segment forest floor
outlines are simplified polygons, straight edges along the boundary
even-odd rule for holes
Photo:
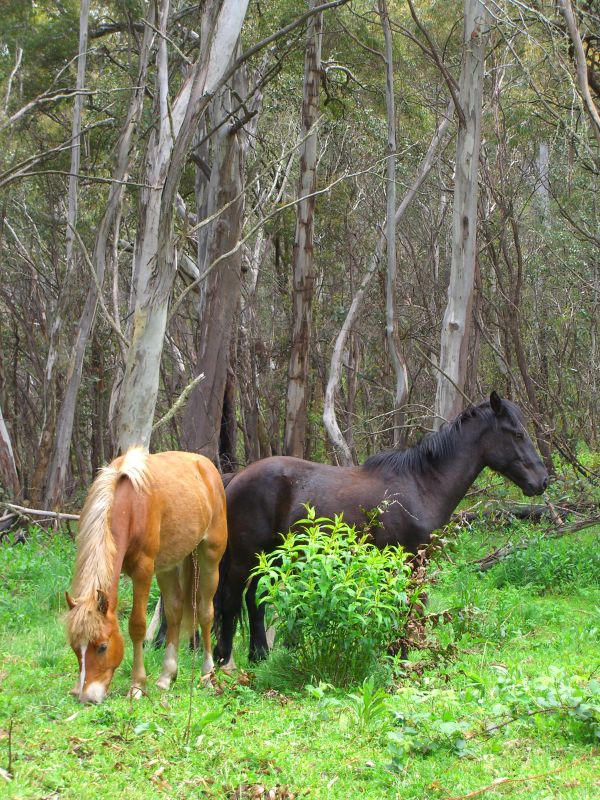
[[[66,644],[61,615],[73,565],[74,545],[64,534],[31,533],[27,545],[0,546],[0,797],[21,798],[246,798],[383,799],[516,798],[569,800],[600,797],[600,564],[597,529],[566,539],[543,543],[481,576],[471,562],[510,534],[507,528],[464,530],[434,568],[437,578],[430,592],[431,610],[451,609],[452,618],[431,631],[435,647],[411,654],[411,670],[395,672],[384,696],[364,686],[345,693],[323,685],[294,690],[277,671],[277,660],[228,680],[218,672],[216,687],[195,687],[200,659],[182,649],[178,681],[164,697],[150,682],[148,696],[134,702],[126,698],[131,660],[130,644],[104,705],[83,707],[68,693],[76,679],[76,659]],[[146,664],[150,678],[158,678],[161,653],[148,649]],[[126,616],[131,600],[128,582],[124,582],[120,610]],[[534,529],[521,523],[513,535],[528,538]],[[246,643],[240,636],[235,647],[243,667]]]

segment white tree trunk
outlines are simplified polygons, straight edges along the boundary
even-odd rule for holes
[[[465,385],[471,317],[471,308],[475,274],[478,178],[485,51],[488,35],[488,15],[482,0],[465,0],[464,50],[461,73],[459,99],[463,113],[458,131],[454,191],[452,261],[447,304],[442,325],[439,370],[435,403],[435,428],[456,415],[463,407],[463,390]]]
[[[1,406],[0,408],[0,477],[1,485],[8,490],[9,494],[13,497],[17,497],[20,490],[20,486],[16,466],[12,445],[9,433],[4,420]]]
[[[387,216],[386,220],[387,258],[386,293],[386,338],[389,355],[395,378],[393,425],[393,447],[399,446],[401,437],[402,408],[408,396],[408,380],[407,365],[400,349],[395,306],[396,278],[397,267],[396,258],[396,221],[395,217],[396,199],[396,134],[392,36],[386,0],[378,0],[378,7],[384,34],[385,46],[386,92],[386,101],[388,136],[388,147],[386,193]]]
[[[173,208],[178,184],[192,137],[201,116],[225,73],[240,33],[249,0],[226,0],[204,4],[202,24],[202,46],[198,61],[192,66],[173,103],[169,103],[166,31],[169,8],[169,0],[160,0],[157,26],[161,35],[157,57],[157,91],[159,118],[148,143],[144,183],[151,187],[141,192],[139,226],[135,252],[136,294],[132,336],[120,394],[117,434],[119,450],[123,451],[134,444],[149,445],[159,383],[159,368],[166,325],[168,304],[175,273],[172,239]]]
[[[311,17],[308,23],[305,53],[303,101],[301,135],[305,137],[300,154],[300,172],[297,197],[307,198],[298,203],[296,229],[293,253],[293,322],[292,341],[288,371],[284,443],[284,454],[300,457],[304,456],[307,413],[308,381],[312,319],[312,305],[314,281],[314,260],[313,245],[315,196],[317,173],[317,151],[318,139],[316,130],[307,135],[317,122],[319,109],[322,27],[322,14],[318,13]],[[312,10],[321,4],[320,0],[310,0],[309,6]]]
[[[386,236],[382,232],[361,283],[354,297],[341,329],[337,337],[331,360],[329,376],[325,394],[323,416],[324,425],[332,443],[338,462],[345,466],[349,466],[353,463],[351,451],[339,427],[335,411],[335,400],[340,381],[343,354],[347,339],[359,315],[367,288],[381,260],[386,243]],[[420,165],[413,183],[403,198],[395,214],[395,223],[398,224],[432,168],[436,151],[448,128],[453,114],[454,103],[450,102],[445,115],[441,121],[433,137],[427,152]]]
[[[586,56],[578,29],[573,10],[570,0],[559,0],[559,4],[573,45],[577,74],[577,85],[592,126],[592,129],[598,143],[600,145],[600,113],[593,100],[588,82]]]

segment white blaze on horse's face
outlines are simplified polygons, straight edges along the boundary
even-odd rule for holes
[[[87,644],[85,645],[81,645],[80,650],[80,677],[79,692],[81,696],[81,694],[85,685],[86,674],[85,657],[87,649]]]

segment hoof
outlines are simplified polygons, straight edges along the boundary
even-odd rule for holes
[[[169,690],[174,679],[170,676],[161,675],[157,681],[156,686],[160,689],[164,691]]]
[[[215,685],[214,676],[215,675],[214,670],[207,673],[202,675],[198,683],[198,687],[211,687]]]
[[[143,688],[139,686],[135,685],[130,687],[127,697],[134,700],[138,700],[142,698],[145,693]]]

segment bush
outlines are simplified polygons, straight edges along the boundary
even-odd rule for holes
[[[285,639],[295,642],[290,654],[293,666],[308,682],[326,681],[338,687],[363,681],[385,653],[387,644],[402,635],[411,606],[417,601],[421,590],[412,583],[410,567],[406,563],[406,555],[401,548],[378,549],[363,535],[337,517],[333,520],[315,519],[314,510],[308,508],[308,517],[298,523],[299,529],[286,535],[280,547],[271,553],[260,555],[258,565],[253,574],[259,577],[257,594],[258,602],[269,602],[276,613]]]

